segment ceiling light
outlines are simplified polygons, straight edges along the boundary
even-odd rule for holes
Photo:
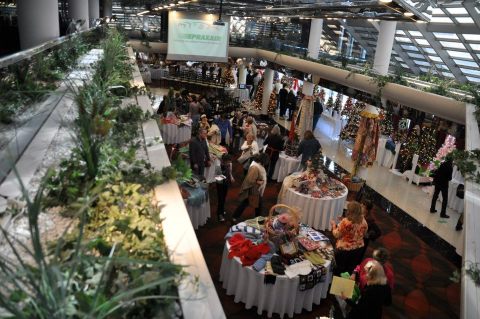
[[[178,1],[178,4],[184,4],[186,2],[182,1]]]
[[[390,3],[393,1],[391,0],[380,0],[381,3]]]
[[[413,13],[409,11],[405,11],[403,15],[407,17],[411,17],[414,16],[414,13]]]
[[[177,4],[172,3],[168,5],[171,7],[172,7],[176,5]]]
[[[423,20],[417,20],[414,22],[419,23],[427,23]]]

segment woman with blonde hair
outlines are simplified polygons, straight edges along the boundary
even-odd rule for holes
[[[255,138],[256,140],[257,132],[257,128],[254,122],[254,120],[252,116],[248,116],[244,122],[243,127],[242,127],[245,138],[246,138],[247,135],[251,133]]]
[[[388,306],[392,303],[392,299],[390,286],[388,285],[383,266],[376,260],[370,260],[365,264],[364,269],[366,274],[367,282],[365,289],[363,290],[360,298],[357,303],[353,303],[353,301],[347,299],[346,302],[352,307],[346,319],[361,319],[365,318],[374,319],[381,319],[383,306],[384,305]]]
[[[332,220],[330,221],[333,235],[336,239],[336,248],[335,255],[336,267],[334,271],[335,276],[345,272],[352,273],[356,265],[358,265],[362,258],[364,242],[363,238],[368,229],[368,225],[364,218],[361,204],[355,201],[353,201],[348,203],[347,208],[346,217],[342,219],[338,225]]]
[[[240,148],[243,154],[239,157],[242,158],[247,158],[247,160],[240,164],[242,164],[243,165],[245,173],[250,165],[251,159],[255,155],[259,154],[259,147],[253,134],[251,133],[250,133],[246,135],[246,139]]]

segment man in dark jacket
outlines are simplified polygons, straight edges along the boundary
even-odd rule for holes
[[[312,131],[315,131],[316,126],[320,117],[323,112],[323,107],[322,103],[319,98],[320,97],[317,97],[314,103],[313,122]]]
[[[279,106],[280,110],[279,114],[280,118],[283,118],[285,115],[287,104],[287,97],[288,95],[287,84],[284,84],[282,88],[280,90],[278,96],[279,94]]]
[[[211,165],[209,152],[206,140],[207,138],[207,129],[199,129],[198,135],[191,140],[189,146],[189,151],[190,163],[192,172],[200,177],[204,177],[204,172],[206,165],[207,167]]]
[[[452,159],[450,155],[447,155],[446,159],[440,166],[435,173],[433,183],[435,187],[433,196],[431,204],[430,212],[433,213],[438,212],[435,208],[436,202],[438,198],[440,191],[442,195],[442,205],[440,217],[445,218],[450,218],[446,213],[447,204],[448,200],[448,192],[449,182],[452,178],[453,168]]]

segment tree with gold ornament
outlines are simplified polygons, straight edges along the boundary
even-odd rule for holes
[[[347,101],[346,101],[345,105],[341,111],[341,115],[344,116],[348,116],[353,112],[353,108],[354,106],[352,97],[348,97]]]
[[[325,102],[325,89],[322,88],[320,91],[319,95],[318,96],[320,100],[320,101],[323,105]]]
[[[342,109],[342,103],[343,95],[342,93],[338,93],[336,97],[336,99],[333,107],[332,116],[339,113]]]
[[[329,114],[331,114],[333,107],[334,104],[333,97],[334,96],[330,95],[327,101],[326,106],[326,110],[327,110]]]
[[[229,66],[226,71],[224,77],[225,84],[228,86],[236,84],[235,83],[235,79],[233,74],[233,70],[231,66]]]
[[[393,115],[392,111],[387,108],[386,110],[382,109],[380,109],[380,113],[379,117],[380,123],[379,121],[380,126],[380,130],[381,134],[386,136],[390,136],[394,133],[393,120]]]
[[[268,109],[268,113],[270,114],[274,114],[276,110],[277,104],[277,97],[273,89],[270,95]]]
[[[255,95],[253,103],[254,103],[254,108],[258,110],[261,110],[262,108],[262,104],[264,85],[264,81],[263,77],[262,77],[258,84],[257,90]]]
[[[346,126],[341,130],[340,135],[340,139],[344,140],[355,139],[357,134],[361,118],[360,113],[365,107],[365,103],[358,100],[353,106],[349,112],[344,113],[348,118]]]

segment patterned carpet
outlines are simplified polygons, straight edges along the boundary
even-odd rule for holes
[[[395,272],[395,288],[393,292],[393,305],[384,308],[384,318],[458,318],[460,311],[460,284],[451,282],[449,278],[457,267],[392,218],[376,205],[375,217],[383,235],[375,242],[371,244],[365,256],[370,256],[372,249],[380,245],[385,247],[391,252],[391,263]],[[249,310],[245,310],[243,303],[234,303],[234,296],[227,296],[219,281],[219,275],[224,242],[223,238],[231,225],[229,221],[221,223],[217,222],[216,207],[216,187],[213,183],[210,187],[212,218],[196,232],[206,261],[224,309],[227,318],[266,318],[266,313],[258,317],[255,307]],[[243,172],[240,165],[234,162],[234,175],[236,182],[231,187],[228,194],[226,204],[227,217],[231,214],[239,203],[237,199],[240,184],[243,178]],[[305,310],[299,315],[294,318],[314,318],[328,315],[331,306],[335,303],[333,297],[328,297],[318,306],[314,306],[311,312]],[[264,195],[264,215],[268,213],[267,209],[276,203],[277,197],[281,184],[274,182],[269,182]],[[247,218],[254,217],[253,208],[247,208],[242,217]],[[280,318],[275,313],[272,318]],[[349,200],[355,196],[349,194]]]

